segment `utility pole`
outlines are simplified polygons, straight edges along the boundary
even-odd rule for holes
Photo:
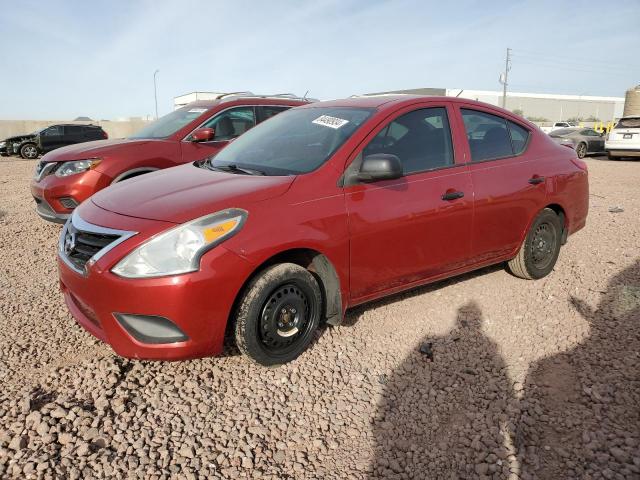
[[[500,81],[503,85],[503,90],[502,107],[506,109],[506,101],[508,82],[508,74],[511,68],[511,49],[507,47],[505,67],[505,71],[500,75]]]
[[[155,70],[154,75],[154,87],[155,107],[155,119],[158,119],[158,113],[157,94],[157,84],[156,77],[159,72],[159,70]]]

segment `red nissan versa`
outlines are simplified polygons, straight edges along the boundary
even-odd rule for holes
[[[219,151],[231,141],[258,123],[293,106],[305,105],[309,101],[291,95],[259,96],[247,92],[242,94],[223,94],[214,100],[194,102],[169,114],[150,124],[134,135],[125,139],[96,141],[60,148],[45,155],[37,165],[31,185],[31,191],[36,203],[36,211],[43,219],[63,224],[76,206],[96,192],[114,183],[153,171],[203,159]]]
[[[445,97],[372,96],[312,104],[287,111],[251,130],[210,159],[142,176],[99,192],[76,209],[62,231],[59,246],[60,284],[69,308],[78,322],[124,357],[152,359],[182,359],[220,354],[227,323],[242,351],[261,365],[281,364],[297,357],[310,343],[319,323],[340,324],[347,308],[406,289],[499,262],[508,262],[512,274],[529,280],[544,277],[554,268],[562,243],[585,225],[588,208],[588,169],[573,151],[557,144],[534,125],[502,109],[472,101]]]

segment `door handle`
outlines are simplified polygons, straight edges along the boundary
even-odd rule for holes
[[[442,200],[449,201],[458,199],[464,197],[464,192],[458,191],[448,191],[441,196]]]
[[[528,180],[528,183],[534,185],[542,183],[545,181],[545,177],[541,176],[534,175],[533,177]]]

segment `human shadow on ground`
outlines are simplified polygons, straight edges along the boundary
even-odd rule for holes
[[[456,325],[446,336],[424,339],[422,353],[417,349],[408,356],[386,383],[373,425],[375,440],[374,464],[370,468],[371,478],[398,479],[444,479],[483,478],[507,478],[516,459],[516,452],[511,441],[515,427],[511,419],[517,417],[514,395],[505,365],[495,343],[482,332],[483,317],[478,305],[471,301],[458,310]]]
[[[536,478],[544,479],[595,478],[615,479],[640,478],[640,259],[611,279],[596,309],[592,309],[582,300],[573,297],[571,303],[590,325],[589,337],[573,349],[543,359],[531,365],[525,382],[517,440],[523,479]]]
[[[572,297],[571,304],[591,326],[588,337],[574,349],[541,359],[530,366],[521,395],[516,395],[497,347],[482,331],[482,313],[473,301],[459,309],[455,328],[447,336],[423,339],[422,353],[416,348],[388,379],[373,422],[374,460],[369,470],[371,478],[408,479],[518,478],[523,479],[640,479],[640,260],[611,278],[596,310],[591,309],[584,301]]]

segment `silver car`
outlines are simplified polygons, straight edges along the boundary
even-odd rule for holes
[[[599,153],[604,151],[605,145],[605,133],[602,134],[590,128],[566,128],[552,131],[549,134],[555,141],[561,144],[572,148],[576,151],[578,158],[583,158],[590,153]]]

